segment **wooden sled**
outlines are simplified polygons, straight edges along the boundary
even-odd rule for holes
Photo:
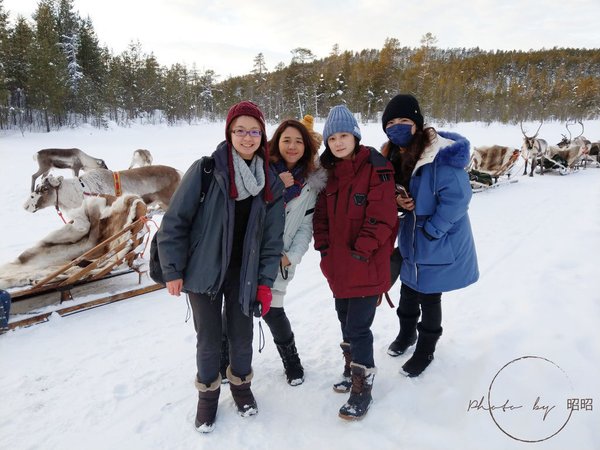
[[[546,153],[542,155],[540,163],[536,169],[537,173],[556,172],[563,176],[570,174],[578,170],[582,167],[582,162],[586,156],[586,155],[568,148],[566,149],[552,146],[548,148]]]
[[[508,147],[496,146],[475,148],[472,154],[468,168],[469,177],[472,190],[475,193],[498,187],[503,185],[518,182],[517,178],[511,178],[512,171],[520,157],[520,150]]]
[[[46,321],[53,312],[63,316],[154,291],[165,287],[153,282],[143,284],[142,279],[147,270],[141,258],[142,250],[148,242],[149,232],[146,216],[142,216],[129,225],[37,282],[29,288],[10,292],[12,298],[11,317],[9,321],[9,330]],[[128,275],[126,282],[119,279]],[[137,281],[137,286],[132,289],[131,285]],[[131,238],[123,239],[128,232]],[[76,299],[85,296],[86,301]],[[98,255],[103,248],[108,250]]]

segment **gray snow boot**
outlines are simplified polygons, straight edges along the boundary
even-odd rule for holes
[[[239,414],[243,417],[247,417],[258,413],[257,405],[251,390],[251,381],[253,377],[253,373],[252,371],[244,377],[238,377],[234,375],[231,370],[231,366],[228,366],[227,370],[226,370],[229,381],[231,392]]]
[[[405,316],[399,314],[399,318],[400,328],[399,333],[395,340],[390,345],[387,351],[388,355],[395,357],[404,354],[408,348],[415,344],[417,340],[417,323],[420,316]]]
[[[410,359],[402,366],[402,370],[405,375],[409,377],[417,377],[426,369],[434,358],[434,355],[436,344],[442,333],[442,328],[434,332],[423,329],[420,323],[418,326],[418,339],[414,353]]]
[[[198,388],[199,396],[195,421],[195,427],[199,432],[206,433],[213,431],[218,405],[218,401],[220,393],[221,377],[220,376],[213,382],[208,385],[195,381],[196,388]]]
[[[376,368],[368,368],[362,365],[353,362],[351,365],[352,377],[352,386],[350,396],[346,403],[339,409],[339,417],[346,420],[359,420],[363,418],[367,412],[372,402],[372,396],[371,394]]]
[[[294,386],[302,384],[304,380],[304,370],[296,349],[294,337],[292,335],[291,341],[286,344],[281,344],[275,343],[282,360],[288,384]]]
[[[350,343],[342,342],[340,346],[343,352],[343,356],[345,361],[344,369],[341,380],[333,384],[333,391],[340,393],[345,393],[349,392],[352,385],[351,372],[351,362],[352,360]]]

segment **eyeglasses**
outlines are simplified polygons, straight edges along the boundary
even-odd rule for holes
[[[238,137],[244,137],[249,135],[253,138],[257,138],[262,136],[262,132],[263,131],[254,129],[250,130],[240,129],[234,129],[231,133]]]

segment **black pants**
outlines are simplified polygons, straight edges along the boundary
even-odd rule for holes
[[[197,336],[196,356],[197,364],[197,377],[199,382],[209,384],[215,381],[219,375],[222,338],[223,332],[222,323],[226,323],[226,332],[229,342],[230,365],[233,375],[243,378],[253,370],[251,366],[253,351],[252,347],[253,335],[253,318],[243,314],[238,300],[239,294],[240,268],[230,268],[227,273],[221,290],[213,300],[205,294],[189,294],[193,314],[194,324]],[[226,321],[222,321],[223,299],[225,300],[224,312],[226,316]]]
[[[424,329],[433,332],[438,332],[441,328],[442,317],[441,302],[441,293],[425,294],[417,291],[402,283],[399,305],[397,309],[397,315],[400,317],[417,317],[421,316],[421,325]]]
[[[370,368],[374,368],[373,343],[373,335],[370,328],[374,320],[376,310],[377,296],[365,297],[342,299],[335,299],[335,307],[341,327],[343,341],[350,343],[352,356],[352,361]]]
[[[294,337],[291,327],[291,325],[283,307],[271,307],[268,313],[263,317],[270,330],[274,341],[276,344],[283,345],[290,343]]]

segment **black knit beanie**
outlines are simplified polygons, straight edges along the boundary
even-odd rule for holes
[[[387,123],[391,120],[397,118],[407,118],[412,120],[417,126],[417,128],[422,129],[424,124],[424,119],[421,112],[417,99],[413,96],[409,94],[398,94],[390,100],[385,109],[382,116],[382,122],[383,130],[385,131]]]

